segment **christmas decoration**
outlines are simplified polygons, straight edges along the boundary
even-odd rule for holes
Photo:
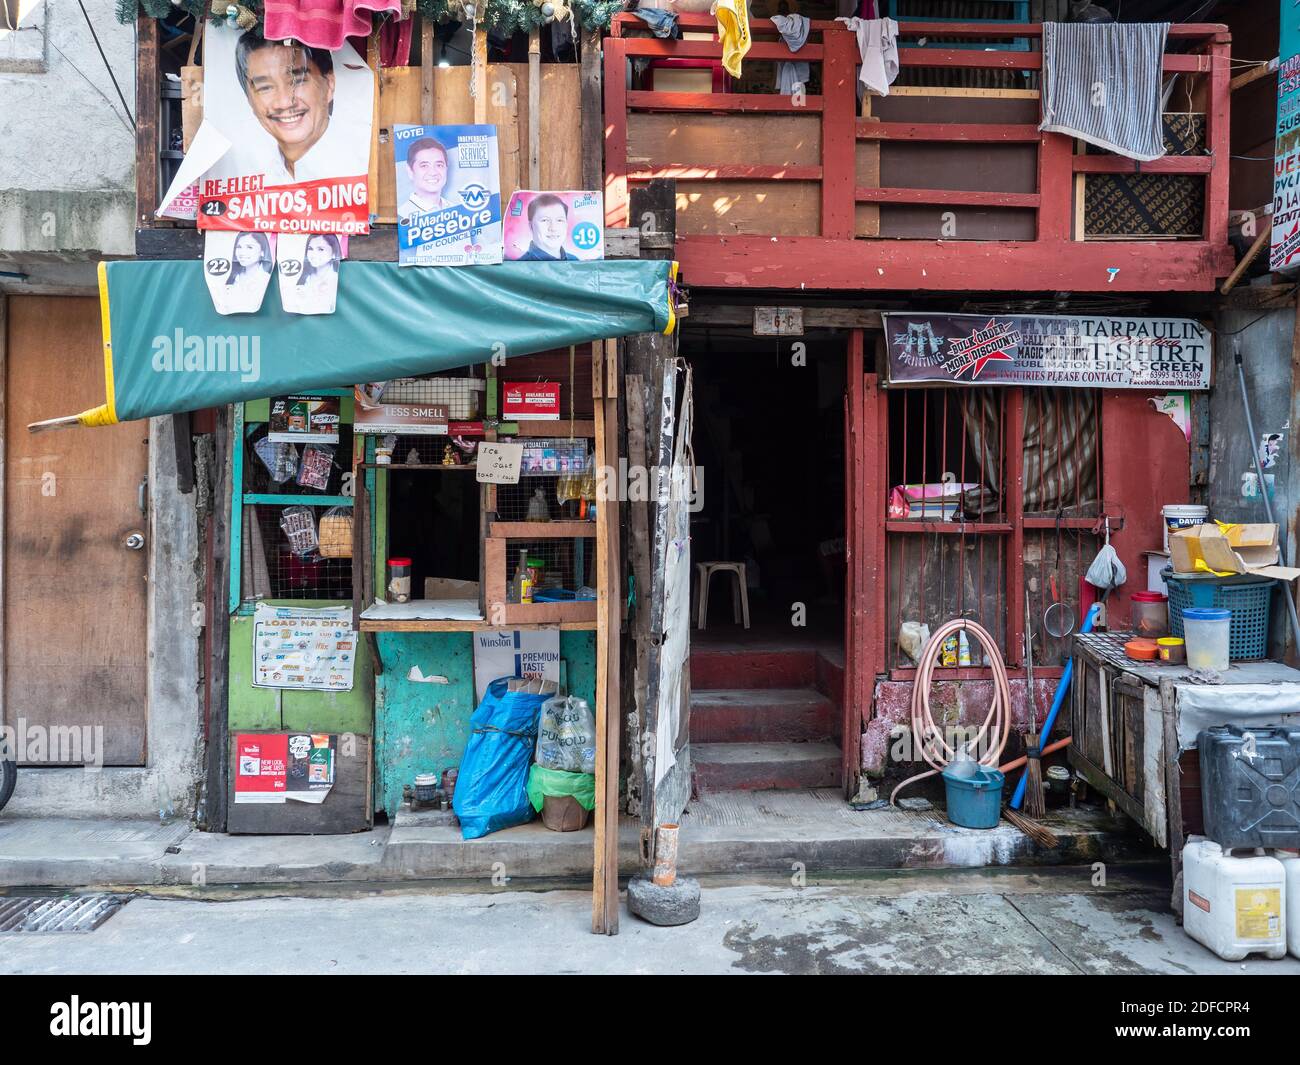
[[[572,21],[583,31],[607,30],[613,15],[635,5],[628,0],[403,0],[403,13],[418,10],[421,15],[436,22],[477,22],[480,26],[508,34],[529,31],[555,21]],[[261,30],[263,6],[262,0],[116,0],[116,13],[119,23],[133,23],[139,12],[156,19],[164,19],[180,11],[216,22],[231,20],[242,28]]]

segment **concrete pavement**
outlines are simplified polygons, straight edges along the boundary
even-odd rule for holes
[[[1298,976],[1300,960],[1225,963],[1184,935],[1167,909],[1168,887],[1153,868],[1109,869],[1105,886],[1095,885],[1097,870],[1085,865],[1028,871],[883,872],[862,878],[812,882],[800,889],[788,881],[705,880],[701,920],[681,928],[654,928],[623,912],[620,936],[599,938],[590,933],[590,895],[583,890],[519,891],[515,885],[472,893],[426,886],[323,885],[292,897],[271,895],[272,889],[210,889],[201,897],[135,898],[96,931],[81,935],[0,935],[0,973],[275,973],[922,973],[1133,974],[1254,973]]]

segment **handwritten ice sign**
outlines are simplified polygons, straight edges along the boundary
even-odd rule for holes
[[[523,448],[521,444],[498,442],[482,442],[478,448],[476,468],[476,480],[481,483],[514,484],[519,483]]]

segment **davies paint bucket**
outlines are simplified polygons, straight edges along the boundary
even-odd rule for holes
[[[1169,537],[1178,531],[1203,525],[1208,519],[1208,507],[1200,505],[1182,504],[1178,505],[1165,505],[1161,510],[1164,528],[1164,540],[1163,551],[1167,555],[1170,551]]]

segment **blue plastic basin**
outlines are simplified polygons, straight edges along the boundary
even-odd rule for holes
[[[1002,790],[1006,776],[997,769],[981,766],[977,774],[965,779],[951,775],[946,770],[942,775],[945,782],[948,818],[956,825],[976,829],[988,829],[996,826],[1000,817]]]

